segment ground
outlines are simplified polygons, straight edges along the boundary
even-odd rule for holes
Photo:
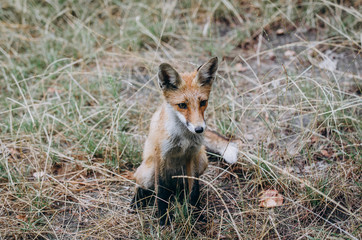
[[[9,1],[0,2],[0,238],[9,239],[231,239],[362,239],[361,220],[361,143],[362,135],[361,106],[362,67],[361,44],[362,9],[358,1],[254,1],[218,0],[206,1],[98,1]],[[218,56],[220,60],[217,78],[213,88],[207,113],[208,127],[239,140],[239,161],[231,166],[213,155],[207,171],[201,178],[201,211],[184,204],[174,203],[175,218],[170,226],[159,227],[153,206],[135,212],[128,207],[136,187],[131,174],[141,162],[142,149],[152,114],[162,101],[157,84],[157,66],[166,61],[180,71],[191,71],[213,56]],[[273,208],[260,207],[261,196],[267,190],[277,190],[283,197],[283,205]]]

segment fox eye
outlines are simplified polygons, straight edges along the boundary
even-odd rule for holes
[[[179,103],[181,104],[177,104],[180,109],[187,109],[187,104],[185,103]]]
[[[202,100],[201,102],[200,100],[200,105],[201,107],[206,106],[207,100]]]

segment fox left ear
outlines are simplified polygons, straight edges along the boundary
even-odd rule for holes
[[[197,77],[196,79],[198,83],[202,86],[207,85],[211,85],[215,77],[217,69],[218,69],[218,59],[219,58],[216,57],[212,58],[207,62],[199,67],[197,70]]]
[[[182,82],[181,78],[177,71],[170,65],[166,63],[162,63],[159,67],[158,76],[159,84],[161,88],[163,91],[168,90],[174,90],[178,89]]]

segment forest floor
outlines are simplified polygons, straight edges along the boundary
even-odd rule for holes
[[[0,3],[0,239],[282,239],[362,239],[361,157],[362,121],[362,59],[361,55],[362,7],[353,1],[345,1],[341,4],[328,1],[256,1],[252,5],[246,1],[218,0],[206,1],[116,1],[7,1]],[[152,114],[162,101],[157,84],[157,68],[160,63],[168,62],[181,72],[192,71],[213,56],[219,56],[219,68],[207,111],[207,122],[209,127],[225,135],[239,139],[239,161],[232,166],[213,156],[206,172],[201,178],[201,210],[195,211],[186,204],[173,203],[175,218],[169,226],[159,227],[154,205],[136,212],[129,208],[135,186],[132,174],[141,162],[142,149]],[[284,199],[280,206],[269,208],[260,207],[262,193],[275,189]]]

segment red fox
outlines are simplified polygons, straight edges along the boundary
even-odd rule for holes
[[[197,178],[202,175],[208,165],[208,160],[205,147],[210,151],[221,155],[229,163],[236,163],[238,150],[236,144],[214,132],[207,130],[204,115],[205,110],[208,105],[209,96],[218,66],[218,60],[215,56],[192,73],[180,74],[170,65],[166,63],[159,65],[158,81],[164,97],[164,102],[152,116],[148,138],[145,143],[143,154],[143,161],[134,174],[137,184],[135,196],[132,201],[132,207],[139,207],[144,204],[143,200],[150,196],[155,189],[159,216],[161,225],[165,224],[167,218],[166,214],[169,200],[176,192],[183,191],[190,195],[189,200],[193,206],[197,203],[199,196],[199,181],[191,178],[185,179],[173,177],[182,175]]]

